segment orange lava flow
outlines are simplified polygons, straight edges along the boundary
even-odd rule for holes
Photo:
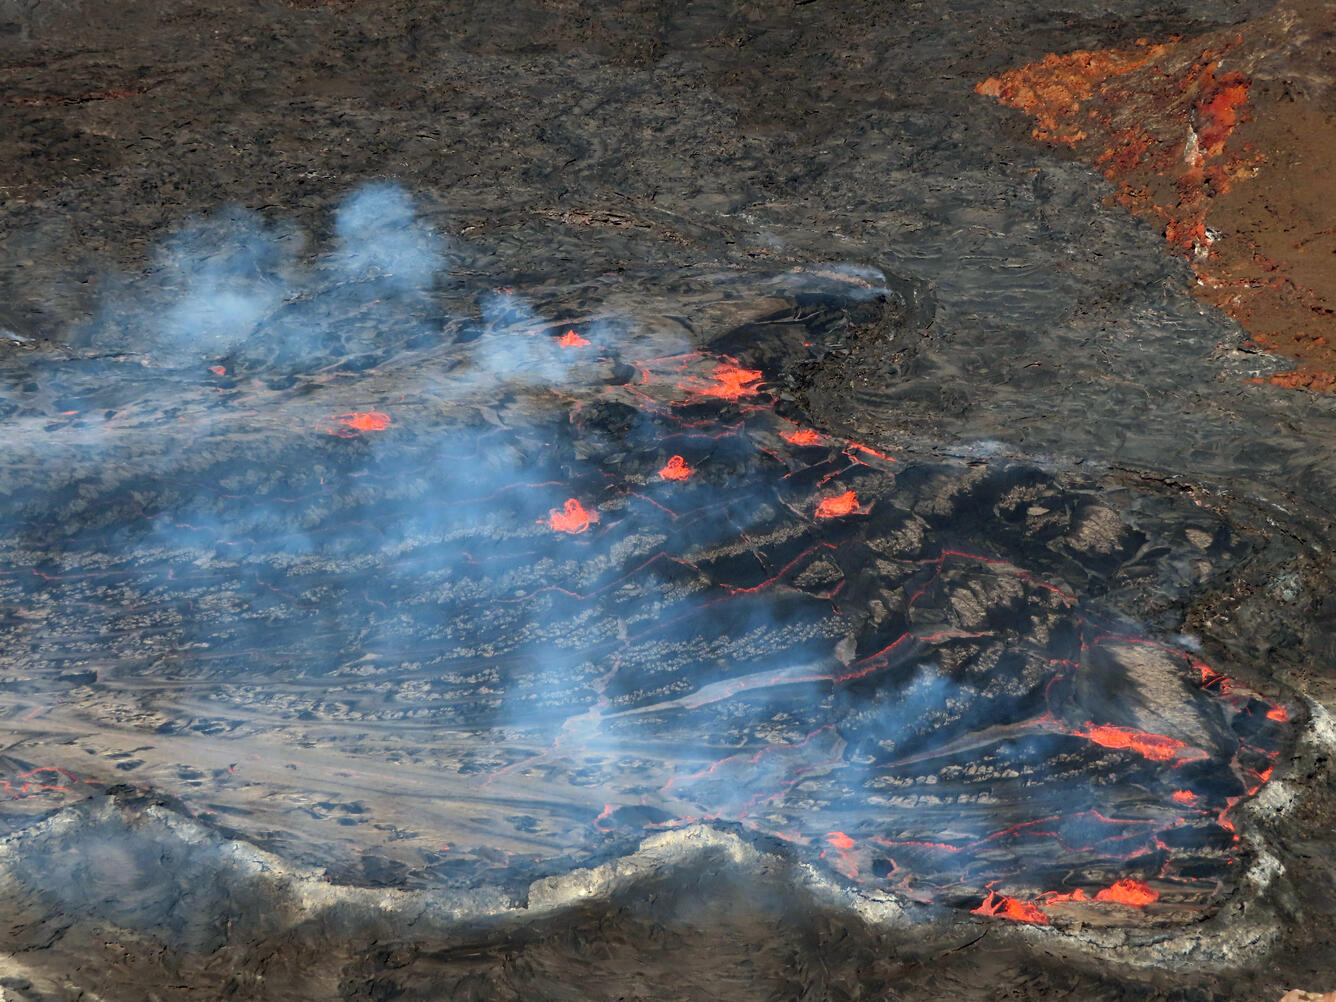
[[[1283,722],[1288,722],[1289,718],[1287,710],[1283,706],[1277,705],[1266,713],[1266,717],[1274,721]]]
[[[713,381],[700,385],[682,384],[683,388],[696,395],[711,396],[728,400],[736,400],[742,397],[756,395],[759,391],[759,384],[762,378],[762,371],[745,369],[733,364],[721,362],[717,364],[711,374]]]
[[[1048,892],[1041,896],[1044,903],[1050,905],[1071,902],[1096,902],[1115,903],[1137,907],[1142,907],[1158,900],[1160,895],[1145,883],[1132,879],[1122,879],[1107,888],[1099,890],[1092,899],[1083,889],[1079,888],[1072,892],[1063,894]]]
[[[577,333],[574,329],[568,329],[558,341],[559,346],[570,348],[588,346],[591,342]]]
[[[1180,79],[1165,79],[1160,69],[1182,47],[1175,43],[1149,46],[1143,43],[1134,49],[1052,55],[977,84],[975,92],[1032,115],[1036,123],[1031,133],[1036,139],[1074,146],[1089,139],[1094,160],[1109,179],[1120,185],[1120,201],[1132,211],[1161,219],[1166,240],[1177,252],[1199,264],[1211,247],[1205,219],[1213,198],[1228,191],[1232,180],[1250,169],[1239,157],[1225,158],[1225,144],[1244,117],[1250,82],[1237,72],[1216,77],[1217,53],[1205,51]],[[1192,139],[1184,150],[1181,131],[1176,127],[1163,135],[1163,120],[1178,102],[1191,106]],[[1148,196],[1145,172],[1172,182]],[[1141,120],[1128,120],[1124,109],[1144,103],[1147,112]],[[1180,102],[1183,94],[1196,99]]]
[[[1116,201],[1161,230],[1170,252],[1189,261],[1196,275],[1192,294],[1236,319],[1252,335],[1253,345],[1289,356],[1299,364],[1295,369],[1248,381],[1336,393],[1336,343],[1331,281],[1336,269],[1317,249],[1330,250],[1333,213],[1317,160],[1325,160],[1321,137],[1330,131],[1330,113],[1316,100],[1298,100],[1264,73],[1254,81],[1235,67],[1264,66],[1285,50],[1278,40],[1310,31],[1305,17],[1324,27],[1330,15],[1319,5],[1297,14],[1285,7],[1231,28],[1188,39],[1174,37],[1154,46],[1143,40],[1127,48],[1054,54],[977,83],[975,91],[1032,116],[1034,138],[1076,148],[1117,187]],[[1267,177],[1267,185],[1247,185],[1259,172]]]
[[[854,840],[841,831],[835,831],[827,834],[826,838],[828,843],[835,848],[842,850],[848,850],[853,848],[855,844]]]
[[[1084,737],[1104,747],[1133,750],[1148,759],[1156,761],[1170,761],[1184,757],[1189,758],[1199,757],[1195,749],[1183,742],[1169,737],[1115,725],[1096,725],[1087,723],[1088,730],[1074,732],[1079,736]],[[1183,756],[1186,749],[1190,754]]]
[[[217,376],[221,377],[226,375],[226,368],[221,365],[208,366],[208,371]]]
[[[696,471],[688,465],[681,455],[673,455],[665,466],[658,471],[659,477],[666,480],[679,481],[687,479]]]
[[[991,891],[978,908],[972,910],[972,914],[1004,918],[1037,924],[1049,924],[1049,917],[1032,903],[1001,895]]]
[[[552,509],[547,519],[539,522],[554,530],[571,534],[578,534],[588,529],[590,524],[598,521],[598,513],[587,510],[577,499],[572,498],[565,501],[562,509]]]
[[[1093,900],[1086,895],[1085,891],[1081,888],[1077,888],[1075,891],[1066,894],[1054,893],[1046,893],[1043,897],[1047,904],[1054,904],[1070,902],[1074,901],[1079,902],[1085,902]]]
[[[369,412],[355,412],[337,416],[336,420],[343,425],[358,432],[377,431],[385,431],[391,424],[391,419],[387,414],[377,411]]]
[[[1106,80],[1138,69],[1165,52],[1165,45],[1146,46],[1143,41],[1136,50],[1076,51],[1065,55],[1049,54],[1040,61],[983,81],[974,88],[981,95],[994,97],[1004,104],[1025,110],[1033,116],[1037,123],[1032,133],[1036,139],[1073,144],[1087,137],[1077,114],[1083,102]]]
[[[818,505],[815,513],[817,518],[831,518],[848,515],[860,511],[859,504],[856,494],[852,489],[843,494],[823,499]]]
[[[1177,790],[1171,795],[1171,799],[1178,803],[1188,805],[1195,804],[1197,800],[1197,795],[1187,790]]]
[[[1100,890],[1095,897],[1096,901],[1117,903],[1137,907],[1143,907],[1158,900],[1159,893],[1144,883],[1131,879],[1121,879],[1108,888]]]
[[[783,439],[792,444],[802,446],[814,446],[822,443],[823,437],[813,429],[801,429],[781,434]]]

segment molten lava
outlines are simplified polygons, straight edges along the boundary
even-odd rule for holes
[[[683,383],[681,387],[696,395],[709,396],[727,400],[734,400],[759,393],[759,384],[762,379],[761,371],[748,369],[726,362],[719,362],[711,372],[712,381],[702,384]]]
[[[591,342],[577,333],[574,329],[569,329],[558,340],[558,344],[563,347],[569,348],[582,347],[588,346]]]
[[[834,847],[841,850],[848,850],[853,848],[855,844],[854,840],[843,832],[835,831],[827,834],[826,839],[829,844]]]
[[[0,780],[0,790],[16,798],[23,798],[46,792],[69,792],[70,788],[65,782],[76,783],[81,781],[74,773],[60,767],[42,766],[18,774],[15,780]]]
[[[1135,729],[1111,725],[1095,725],[1088,722],[1086,731],[1077,731],[1076,734],[1104,747],[1132,750],[1151,760],[1162,761],[1187,760],[1204,757],[1204,753],[1176,739]]]
[[[342,425],[357,432],[384,431],[391,425],[391,419],[386,413],[376,411],[368,412],[354,412],[337,416],[336,420]]]
[[[1121,879],[1108,888],[1100,890],[1095,897],[1096,901],[1117,903],[1137,907],[1143,907],[1158,900],[1160,894],[1144,883],[1130,879]]]
[[[226,368],[221,365],[208,366],[208,370],[215,375],[221,377],[226,375]]]
[[[1177,790],[1172,793],[1171,798],[1175,802],[1186,805],[1192,805],[1196,803],[1198,799],[1197,795],[1188,790]]]
[[[823,499],[816,508],[816,517],[826,519],[849,515],[860,511],[859,503],[856,494],[852,489],[839,495]]]
[[[588,529],[590,524],[598,521],[598,513],[587,510],[575,497],[565,501],[562,509],[551,509],[547,519],[539,522],[554,530],[571,534],[578,534]]]
[[[1032,903],[1001,895],[989,890],[988,895],[978,908],[972,910],[972,914],[994,917],[1001,917],[1013,920],[1038,924],[1049,924],[1049,917]]]
[[[800,429],[784,433],[780,437],[792,444],[800,446],[813,446],[820,445],[823,441],[823,436],[811,429]]]
[[[679,481],[687,479],[696,471],[688,465],[681,455],[673,455],[665,466],[658,471],[659,477],[666,480]]]
[[[1287,710],[1283,706],[1277,705],[1267,712],[1266,717],[1274,721],[1281,722],[1288,722],[1289,718]]]
[[[1066,894],[1054,893],[1047,893],[1042,896],[1046,904],[1056,904],[1070,902],[1086,902],[1094,900],[1088,896],[1082,888],[1078,888],[1074,891]]]
[[[1141,881],[1127,878],[1117,881],[1109,887],[1098,890],[1092,899],[1081,887],[1069,893],[1046,892],[1037,899],[1048,906],[1073,902],[1086,903],[1114,903],[1134,907],[1143,907],[1159,900],[1159,893]],[[1036,903],[996,894],[991,890],[987,898],[971,913],[1047,925],[1049,918]]]

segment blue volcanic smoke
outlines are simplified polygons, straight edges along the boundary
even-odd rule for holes
[[[6,494],[5,600],[35,614],[9,617],[5,639],[29,688],[5,697],[30,758],[51,754],[73,722],[132,754],[111,765],[53,763],[103,783],[126,771],[139,783],[177,792],[196,810],[227,812],[296,858],[320,861],[371,847],[440,880],[488,881],[496,870],[548,873],[626,847],[648,833],[702,822],[743,826],[857,882],[1030,921],[1048,920],[1040,905],[998,904],[1060,890],[1080,901],[1132,879],[1148,899],[1200,903],[1238,852],[1229,809],[1267,780],[1285,712],[1085,598],[1137,561],[1171,568],[1173,555],[1116,515],[1099,493],[1017,465],[920,461],[825,437],[777,416],[762,370],[696,349],[682,324],[538,310],[517,295],[486,290],[470,315],[441,310],[447,246],[398,187],[380,184],[353,193],[335,214],[333,247],[302,264],[300,235],[237,209],[188,225],[80,336],[94,356],[38,366],[31,378],[64,407],[19,418],[41,445],[11,453],[33,476]],[[888,295],[880,274],[832,267],[776,277],[771,284],[837,303]],[[1192,512],[1218,540],[1228,534],[1207,512]],[[77,698],[54,706],[48,694],[73,683]]]

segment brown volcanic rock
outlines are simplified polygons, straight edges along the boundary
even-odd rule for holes
[[[1268,15],[1229,29],[1153,44],[1143,38],[1130,48],[1053,55],[980,83],[975,90],[1035,116],[1034,138],[1068,146],[1091,159],[1118,188],[1117,201],[1161,228],[1172,251],[1190,260],[1197,276],[1196,295],[1239,320],[1261,346],[1297,360],[1298,368],[1270,378],[1276,384],[1328,391],[1336,389],[1336,206],[1325,198],[1333,135],[1332,58],[1336,3],[1281,4]]]

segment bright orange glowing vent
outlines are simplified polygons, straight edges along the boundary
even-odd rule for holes
[[[1148,759],[1156,761],[1170,761],[1181,758],[1188,759],[1202,757],[1203,753],[1181,741],[1165,736],[1114,725],[1099,725],[1087,724],[1088,731],[1076,731],[1078,736],[1084,737],[1104,747],[1133,750]]]
[[[1274,721],[1285,722],[1289,721],[1289,716],[1285,707],[1277,705],[1267,712],[1266,717]]]
[[[577,333],[574,329],[568,329],[558,341],[558,344],[563,347],[571,348],[588,346],[591,342]]]
[[[817,518],[833,518],[859,512],[859,503],[855,492],[851,490],[839,495],[826,498],[819,502],[815,513]]]
[[[702,384],[683,383],[682,387],[692,393],[699,395],[716,397],[728,400],[736,400],[742,397],[756,395],[759,391],[759,384],[762,378],[762,371],[746,369],[729,363],[718,363],[711,374],[712,381]]]
[[[855,844],[854,840],[843,832],[835,831],[827,834],[826,838],[828,843],[835,848],[842,850],[848,850],[853,848]]]
[[[1195,804],[1197,800],[1197,795],[1187,790],[1177,790],[1171,795],[1171,799],[1176,802],[1181,804],[1190,805]]]
[[[337,416],[336,420],[346,427],[358,432],[379,431],[385,431],[391,424],[391,419],[387,414],[377,411],[369,412],[354,412]]]
[[[658,475],[664,480],[680,481],[688,478],[696,471],[688,465],[681,455],[673,455],[665,466],[658,471]]]
[[[1013,920],[1038,924],[1049,924],[1049,917],[1032,903],[1022,901],[990,891],[987,897],[978,908],[972,910],[973,914],[995,917],[1001,917]]]
[[[598,513],[587,510],[577,499],[572,498],[565,501],[562,509],[552,509],[547,519],[539,524],[547,524],[552,530],[573,534],[584,532],[591,524],[598,521]]]
[[[822,436],[818,433],[811,429],[801,429],[781,434],[783,438],[792,444],[802,446],[813,446],[821,444],[823,440]]]
[[[1111,902],[1137,907],[1143,907],[1158,900],[1159,893],[1144,883],[1129,878],[1118,881],[1108,888],[1100,890],[1095,897],[1096,901]]]

